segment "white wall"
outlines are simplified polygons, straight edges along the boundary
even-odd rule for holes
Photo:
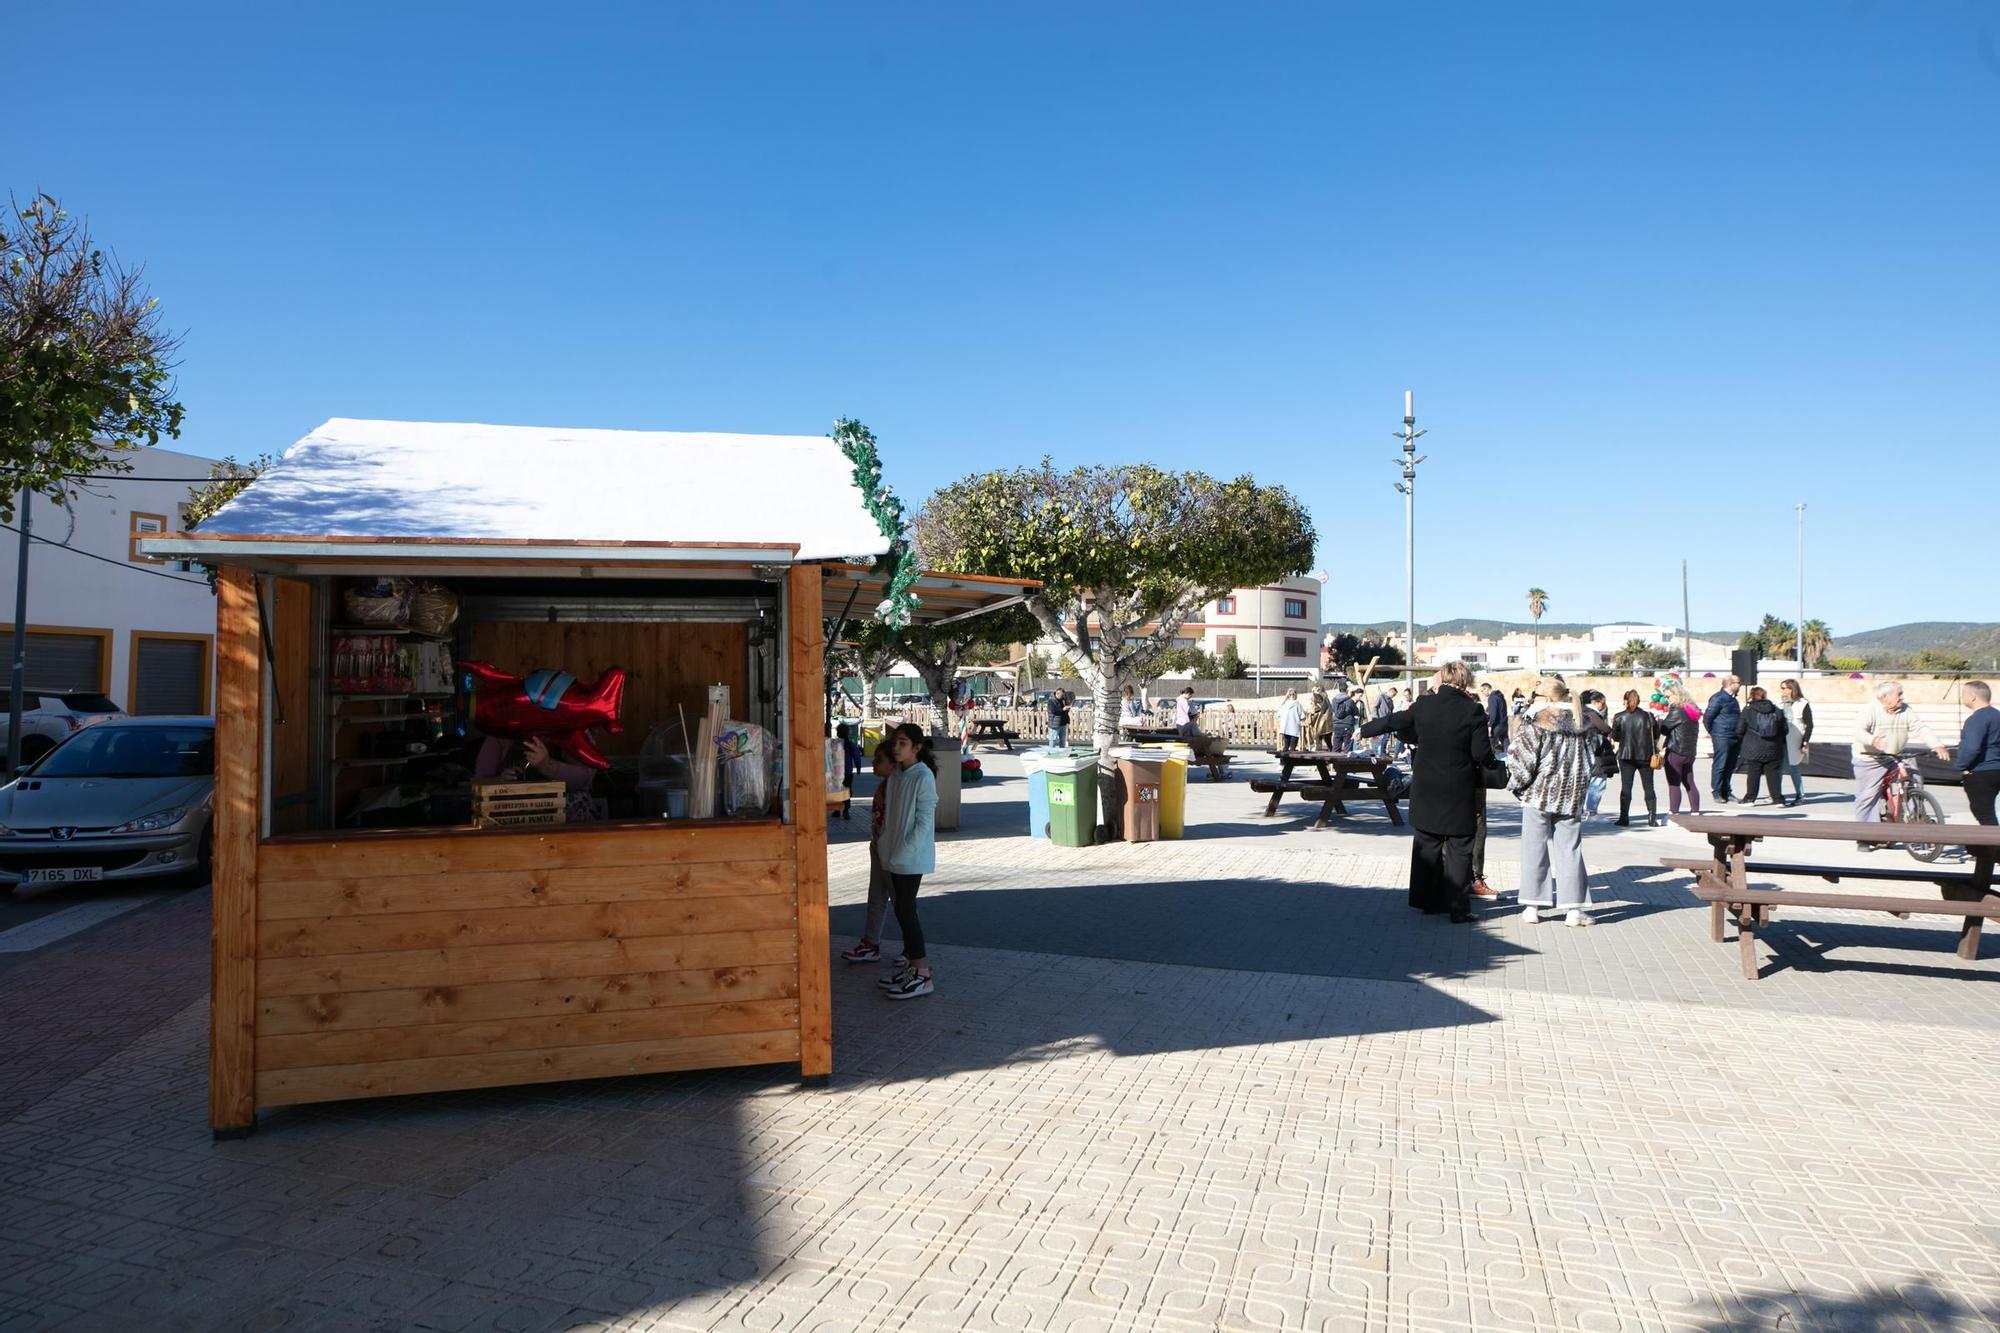
[[[81,489],[69,507],[58,507],[43,496],[33,498],[32,517],[33,542],[29,557],[28,625],[47,628],[68,627],[111,631],[107,693],[122,707],[130,708],[130,665],[133,630],[213,635],[216,602],[202,573],[184,573],[169,566],[129,561],[132,513],[163,515],[168,531],[180,529],[179,509],[195,486],[186,483],[142,480],[147,477],[197,477],[207,475],[213,460],[157,448],[129,454],[135,472],[115,480],[77,483]],[[10,634],[14,619],[19,538],[16,531],[0,531],[0,622]],[[12,663],[9,655],[0,669],[0,681]],[[213,671],[211,662],[209,696],[213,708]],[[115,563],[88,559],[81,551]]]

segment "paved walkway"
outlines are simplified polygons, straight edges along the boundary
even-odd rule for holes
[[[1704,912],[1656,858],[1701,845],[1675,830],[1593,834],[1588,845],[1602,924],[1580,931],[1497,913],[1472,928],[1414,916],[1401,903],[1406,842],[1377,815],[1312,834],[1303,803],[1266,822],[1244,783],[1193,784],[1189,841],[1070,851],[1027,839],[1019,768],[997,753],[924,894],[941,991],[929,1001],[889,1005],[864,967],[835,973],[836,1077],[830,1091],[804,1092],[780,1070],[651,1077],[267,1112],[250,1141],[211,1144],[203,1125],[205,896],[173,896],[35,952],[0,956],[0,1052],[19,1091],[0,1103],[0,1328],[873,1329],[1974,1329],[2000,1324],[2000,1201],[1989,1158],[2000,1129],[2000,955],[1960,963],[1948,920],[1780,915],[1761,982],[1740,979],[1734,946],[1709,943]],[[835,933],[853,930],[865,889],[858,820],[832,851]],[[1505,801],[1495,802],[1490,877],[1510,888],[1515,847]]]

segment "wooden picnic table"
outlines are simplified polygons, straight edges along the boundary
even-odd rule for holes
[[[1326,829],[1333,814],[1348,815],[1343,797],[1382,801],[1392,825],[1400,827],[1404,824],[1386,781],[1390,760],[1385,756],[1364,755],[1321,750],[1295,750],[1276,753],[1281,771],[1279,781],[1255,780],[1250,784],[1253,791],[1271,794],[1263,815],[1272,818],[1286,794],[1297,794],[1322,801],[1320,812],[1310,827],[1315,830]],[[1316,773],[1316,780],[1295,779],[1295,770],[1309,765]],[[1371,780],[1365,783],[1360,780],[1364,774]]]
[[[1957,955],[1968,961],[1977,960],[1983,920],[2000,916],[2000,895],[1991,893],[1994,858],[2000,854],[2000,827],[1971,824],[1919,825],[1883,822],[1869,823],[1762,816],[1678,814],[1670,817],[1680,827],[1706,836],[1714,852],[1711,861],[1664,859],[1662,864],[1694,873],[1697,896],[1710,904],[1711,940],[1723,941],[1725,913],[1736,916],[1744,977],[1755,980],[1759,972],[1754,949],[1754,929],[1768,922],[1776,907],[1821,907],[1885,911],[1903,918],[1917,913],[1962,916]],[[1887,848],[1918,840],[1963,847],[1976,853],[1972,872],[1892,864],[1855,866],[1750,860],[1751,845],[1765,838],[1861,843]],[[1848,879],[1908,884],[1936,884],[1940,899],[1751,888],[1748,875],[1752,872],[1810,877],[1833,883]]]
[[[1002,743],[1008,752],[1012,752],[1012,740],[1021,738],[1020,733],[1010,730],[1008,722],[1005,718],[974,718],[971,724],[970,743],[974,745],[985,743]]]

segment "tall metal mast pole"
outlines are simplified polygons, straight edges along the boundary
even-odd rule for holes
[[[1427,432],[1416,430],[1414,426],[1413,392],[1406,389],[1403,429],[1395,434],[1403,443],[1401,460],[1392,460],[1400,465],[1402,479],[1395,487],[1405,498],[1406,621],[1405,658],[1413,681],[1416,656],[1414,637],[1414,487],[1416,466],[1426,460],[1415,453],[1415,441]]]
[[[1795,645],[1799,671],[1802,677],[1806,669],[1806,656],[1804,646],[1805,629],[1803,587],[1803,528],[1806,503],[1800,502],[1795,505],[1797,513],[1797,618],[1795,628]]]

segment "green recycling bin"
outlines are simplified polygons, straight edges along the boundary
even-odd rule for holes
[[[1098,755],[1095,750],[1071,749],[1066,751],[1046,751],[1040,764],[1048,782],[1049,837],[1057,845],[1073,847],[1093,846],[1097,824],[1097,773]]]

